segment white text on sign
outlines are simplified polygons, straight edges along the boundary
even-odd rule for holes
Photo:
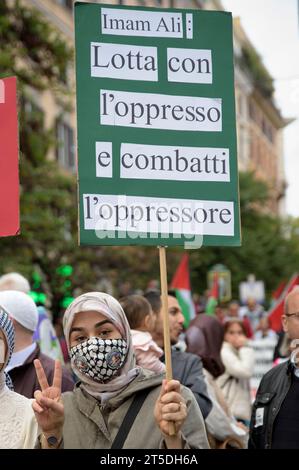
[[[225,201],[203,201],[197,200],[134,196],[91,194],[83,194],[84,220],[84,229],[89,230],[107,230],[127,232],[140,232],[152,234],[163,234],[212,235],[232,236],[234,232],[234,203]]]
[[[119,9],[101,8],[101,24],[102,34],[129,36],[158,37],[179,38],[183,38],[183,27],[182,14],[180,13],[159,12],[135,10],[125,10]]]
[[[159,129],[179,130],[184,131],[200,131],[221,132],[222,128],[222,102],[221,98],[212,98],[166,95],[161,94],[137,93],[107,90],[101,90],[100,95],[100,123],[104,125]]]
[[[225,148],[204,148],[173,146],[168,146],[136,144],[125,144],[121,144],[120,169],[120,176],[123,178],[161,180],[186,181],[214,181],[225,182],[230,181],[229,158],[229,149]]]
[[[183,181],[205,181],[226,182],[230,181],[229,148],[214,148],[192,147],[170,146],[122,143],[121,146],[119,159],[120,165],[120,177],[128,179],[141,179]],[[112,142],[96,142],[96,177],[113,177],[112,170],[113,157],[112,152]]]
[[[213,80],[212,71],[212,57],[210,49],[209,50],[174,48],[167,48],[168,81],[172,82],[193,83],[212,84]]]
[[[157,47],[138,46],[118,44],[103,43],[91,42],[91,77],[112,78],[130,80],[153,81],[158,81]]]

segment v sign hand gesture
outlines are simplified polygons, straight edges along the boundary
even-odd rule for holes
[[[55,367],[52,387],[49,385],[43,368],[39,360],[35,360],[34,363],[38,380],[42,391],[39,390],[34,393],[35,400],[32,405],[38,423],[46,439],[51,436],[54,436],[58,442],[61,440],[64,420],[64,409],[61,396],[62,367],[60,361],[55,361]]]

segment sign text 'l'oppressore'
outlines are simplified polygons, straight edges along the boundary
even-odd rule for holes
[[[230,13],[222,12],[158,9],[79,3],[75,7],[76,59],[80,227],[80,244],[99,245],[104,244],[181,245],[198,247],[202,245],[240,245],[239,203],[235,121],[232,35],[232,19]]]

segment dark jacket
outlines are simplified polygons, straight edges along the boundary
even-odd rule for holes
[[[41,352],[38,344],[33,352],[27,359],[24,364],[9,371],[9,375],[13,383],[14,391],[28,398],[33,398],[35,390],[40,390],[40,386],[37,378],[33,361],[39,359],[43,367],[49,384],[52,385],[54,369],[55,367],[55,361]],[[62,392],[73,391],[74,383],[71,373],[64,367],[62,369]]]
[[[293,367],[289,360],[271,369],[263,378],[258,389],[252,412],[250,427],[250,431],[249,448],[260,449],[270,449],[272,445],[273,425],[282,404],[290,388],[291,384],[293,371],[292,370]]]
[[[171,351],[173,378],[179,381],[183,385],[189,388],[193,393],[205,420],[212,408],[212,403],[208,395],[207,389],[203,372],[202,362],[200,358],[194,354],[183,352],[173,347]],[[165,357],[163,356],[159,359],[163,362],[165,361]]]

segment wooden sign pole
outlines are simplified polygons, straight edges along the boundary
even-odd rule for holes
[[[164,350],[165,356],[166,374],[166,378],[168,381],[172,379],[172,370],[171,351],[171,347],[169,329],[168,297],[167,269],[166,260],[166,248],[163,246],[159,246],[160,273],[161,288],[162,310],[163,321],[164,339]],[[175,428],[174,423],[170,422],[169,426],[170,435],[175,435]]]

